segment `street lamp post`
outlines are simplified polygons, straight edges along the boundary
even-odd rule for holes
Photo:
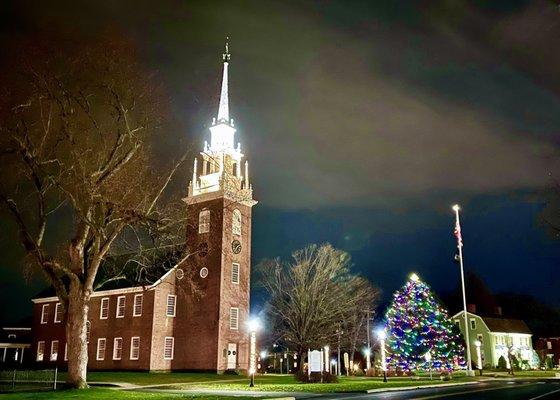
[[[481,347],[482,343],[481,341],[477,339],[474,343],[476,347],[477,361],[477,367],[479,370],[480,375],[482,375],[482,366]]]
[[[467,354],[467,376],[473,376],[474,372],[472,371],[471,358],[469,335],[469,328],[467,318],[467,311],[464,274],[463,255],[462,250],[463,246],[460,223],[459,210],[460,208],[458,204],[454,204],[452,208],[454,210],[456,218],[455,233],[457,240],[457,246],[459,254],[460,268],[462,291],[463,304],[464,320],[465,334]]]
[[[342,331],[340,325],[339,326],[336,332],[338,336],[338,340],[337,359],[337,369],[336,371],[338,376],[341,376],[341,358],[340,354],[341,350],[341,337]]]
[[[324,370],[325,372],[329,371],[330,350],[330,347],[327,345],[325,346],[324,347]]]
[[[256,346],[256,333],[260,326],[260,321],[254,318],[249,321],[248,325],[250,334],[250,356],[249,365],[250,383],[249,387],[254,387],[254,378],[256,370],[256,359],[257,355]]]
[[[381,364],[383,372],[383,382],[387,382],[387,367],[386,363],[385,346],[386,333],[384,329],[381,329],[377,331],[377,335],[380,341],[381,359]]]

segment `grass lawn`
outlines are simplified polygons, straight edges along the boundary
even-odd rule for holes
[[[95,400],[168,400],[166,399],[177,400],[191,399],[196,400],[215,400],[224,399],[235,400],[251,399],[248,397],[230,397],[207,395],[182,395],[161,393],[153,393],[133,392],[110,389],[93,388],[85,390],[66,390],[38,392],[27,392],[4,394],[0,395],[3,400],[83,400],[81,399]]]
[[[372,389],[394,387],[417,386],[433,384],[451,383],[442,381],[437,378],[433,380],[425,379],[414,380],[410,378],[389,378],[388,382],[384,383],[381,378],[351,377],[341,377],[338,383],[320,384],[306,384],[295,381],[294,377],[290,375],[270,375],[257,376],[255,379],[255,388],[249,388],[249,379],[247,378],[241,382],[223,382],[194,384],[182,384],[170,385],[168,389],[185,389],[242,390],[289,392],[358,392]],[[472,380],[476,380],[476,378],[468,378],[461,376],[452,380],[451,382],[464,382]]]
[[[91,371],[87,375],[88,382],[121,382],[139,385],[153,385],[179,383],[204,382],[218,380],[220,381],[244,379],[244,376],[232,375],[221,375],[210,373],[183,373],[179,372],[167,373],[133,372],[101,372]],[[59,380],[64,381],[66,377],[64,372],[59,375]]]
[[[538,371],[515,371],[515,375],[513,377],[533,377],[537,378],[554,377],[556,373],[560,373],[560,371],[556,370],[548,371],[536,370]],[[512,376],[507,374],[507,372],[501,371],[488,371],[484,370],[483,373],[488,376],[491,376],[495,374],[498,376],[512,377]]]

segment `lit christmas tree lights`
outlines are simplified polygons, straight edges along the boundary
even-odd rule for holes
[[[387,363],[389,369],[405,371],[411,371],[422,369],[450,370],[466,366],[463,356],[464,350],[463,339],[458,329],[448,317],[447,310],[440,306],[438,302],[434,297],[428,285],[421,281],[416,274],[412,274],[408,282],[399,290],[394,293],[392,302],[385,316],[386,320],[387,344],[388,348]],[[431,356],[430,365],[425,356],[429,351]]]

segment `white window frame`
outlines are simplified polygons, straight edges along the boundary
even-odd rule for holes
[[[165,337],[164,342],[164,359],[167,360],[173,360],[174,354],[174,337]],[[168,343],[170,343],[170,349],[171,355],[167,357]]]
[[[109,311],[110,299],[109,297],[102,297],[100,301],[100,310],[99,319],[108,319],[109,315]],[[104,309],[105,311],[105,317],[104,314]]]
[[[143,307],[143,294],[137,294],[134,296],[133,309],[133,317],[137,317],[142,315]],[[139,308],[139,312],[137,312],[137,308]],[[138,298],[139,300],[139,305],[138,302]]]
[[[229,322],[230,330],[238,330],[239,328],[239,308],[237,307],[230,307],[230,311]],[[235,317],[234,319],[234,315],[235,313]],[[235,320],[235,324],[233,323]]]
[[[240,264],[238,263],[232,263],[231,280],[232,283],[235,284],[239,284],[240,282]],[[237,269],[237,274],[233,273],[235,272],[235,269]],[[237,279],[234,279],[235,275]]]
[[[167,296],[166,307],[166,316],[169,317],[175,317],[176,315],[177,296],[172,294],[168,294]],[[172,308],[173,312],[174,313],[170,314],[170,299],[173,298],[173,303]]]
[[[39,362],[44,360],[45,345],[45,341],[38,341],[37,344],[37,348],[36,361]]]
[[[114,338],[113,347],[113,355],[112,359],[115,360],[121,360],[122,358],[123,344],[123,338],[121,337],[116,337]],[[120,342],[120,347],[116,344]],[[119,352],[121,353],[117,353],[117,351]]]
[[[105,359],[106,351],[106,338],[98,338],[97,343],[96,356],[96,360],[98,361],[102,361]],[[100,351],[103,351],[102,356],[100,356]],[[102,343],[103,343],[103,347],[102,349],[100,345]]]
[[[139,359],[140,351],[140,337],[138,336],[133,336],[132,338],[131,336],[130,353],[130,360],[137,360]],[[135,339],[137,339],[138,345],[137,347],[134,347],[134,343]],[[137,355],[135,357],[134,354],[133,354],[135,350],[137,351]]]
[[[198,232],[199,234],[206,233],[210,232],[210,228],[211,212],[209,209],[204,209],[199,212],[199,227]]]
[[[68,354],[67,349],[68,351],[68,345],[66,341],[65,345],[64,356],[64,361],[68,361]]]
[[[126,303],[126,296],[122,295],[117,297],[117,304],[115,313],[115,317],[118,318],[123,318],[125,317]],[[120,313],[122,310],[122,314]]]
[[[51,342],[50,354],[49,359],[51,361],[57,361],[58,357],[59,342],[58,340],[54,340],[52,341]]]
[[[470,318],[470,329],[472,330],[476,330],[476,319],[474,318]]]
[[[61,313],[61,307],[62,305],[59,301],[57,304],[56,302],[55,308],[54,319],[54,323],[58,323],[62,322],[62,318],[59,319],[59,309]]]
[[[238,209],[234,209],[232,213],[232,234],[235,235],[241,236],[242,232],[242,215],[240,210]]]
[[[44,304],[42,305],[41,314],[41,319],[40,323],[43,324],[47,324],[48,320],[48,310],[49,304]]]

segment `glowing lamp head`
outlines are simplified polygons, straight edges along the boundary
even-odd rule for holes
[[[258,318],[251,318],[248,322],[248,328],[250,332],[256,332],[260,327],[260,322]]]
[[[476,347],[480,347],[482,343],[481,342],[480,340],[476,340],[474,343]]]
[[[381,340],[385,340],[386,338],[386,333],[384,329],[380,329],[376,331],[376,333],[377,337]]]
[[[370,351],[370,349],[366,347],[365,348],[364,347],[362,351],[364,355],[365,356],[366,356],[370,354],[371,354]]]
[[[263,350],[263,351],[260,352],[260,357],[261,359],[265,359],[267,356],[267,352]]]
[[[337,361],[334,359],[331,360],[331,365],[334,365],[332,366],[336,365]]]
[[[330,348],[327,344],[325,347],[324,345],[324,348],[325,352],[329,352]]]
[[[460,206],[458,204],[454,204],[452,207],[453,211],[458,212],[460,210]]]
[[[418,282],[419,280],[419,278],[417,274],[416,273],[412,273],[410,276],[410,280],[414,282]]]

